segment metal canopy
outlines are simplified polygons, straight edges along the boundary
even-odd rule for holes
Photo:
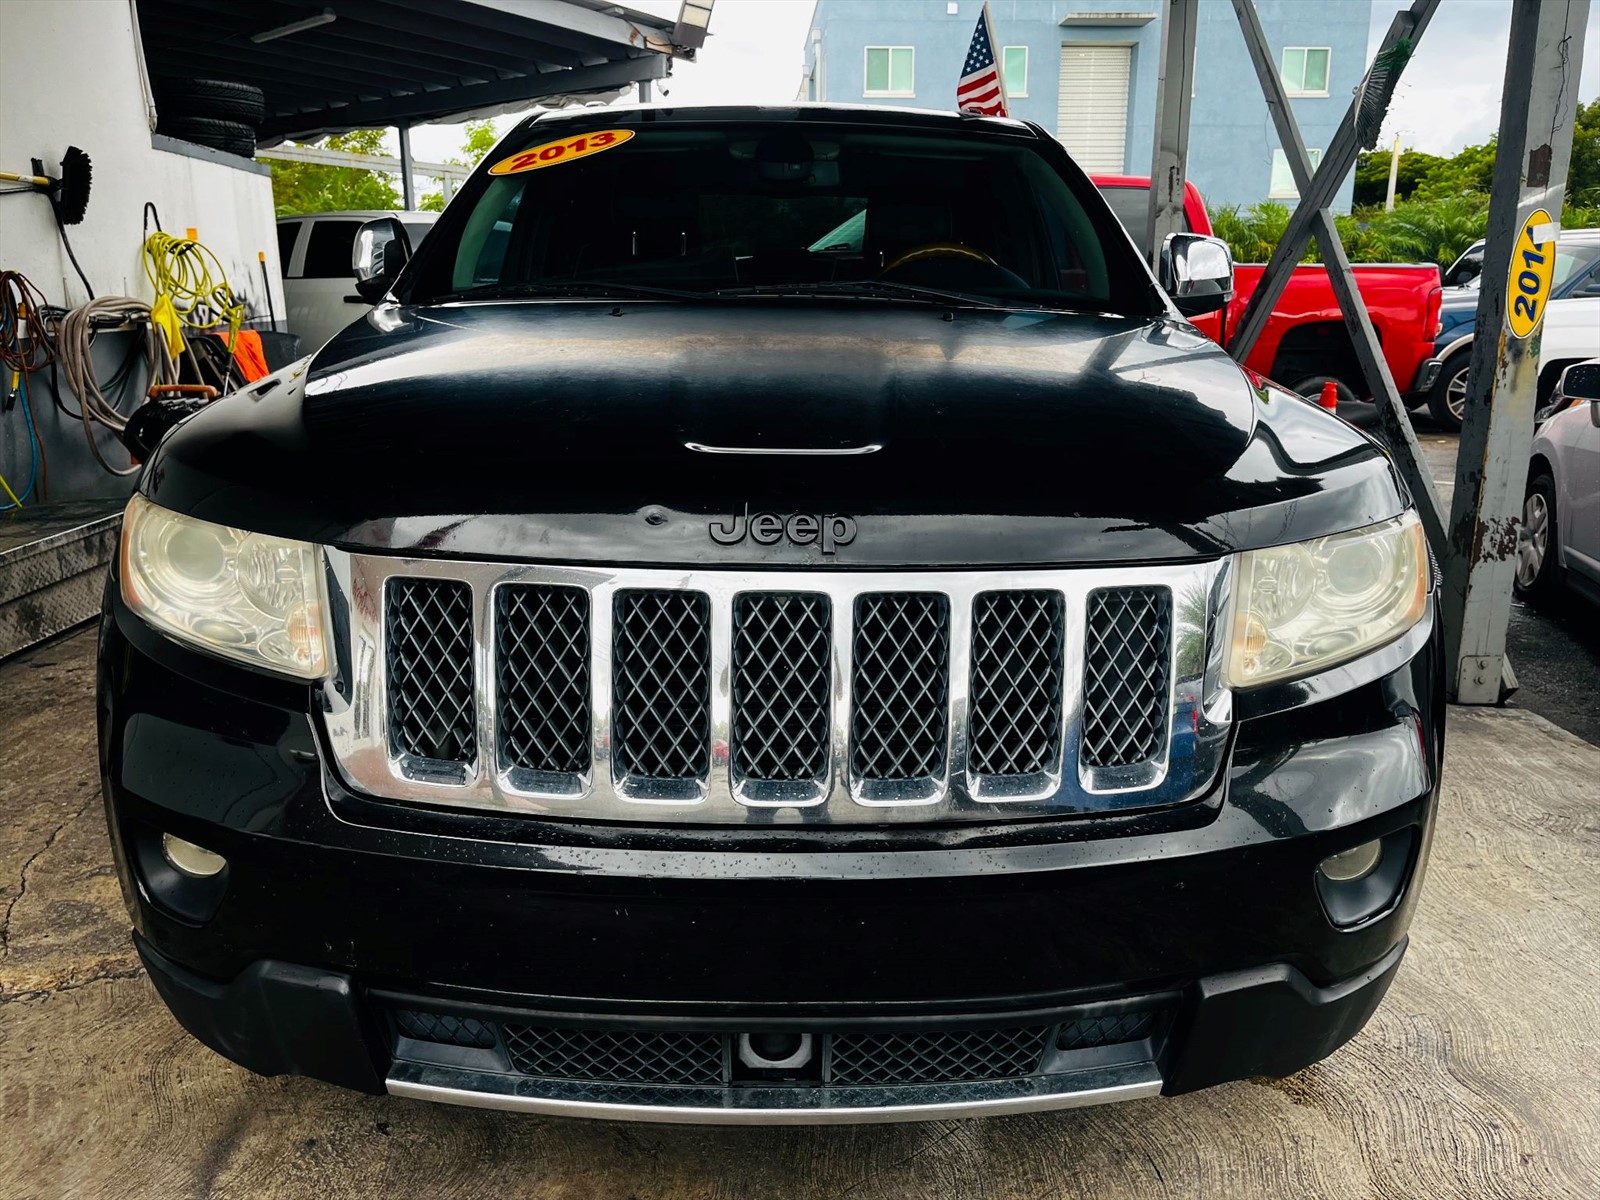
[[[145,59],[154,80],[212,78],[251,84],[265,92],[266,117],[257,135],[262,146],[359,128],[408,125],[616,89],[666,76],[672,56],[693,58],[694,50],[671,42],[675,23],[601,0],[334,0],[330,6],[316,0],[136,0]]]

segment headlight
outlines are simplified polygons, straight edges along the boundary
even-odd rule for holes
[[[1240,554],[1230,606],[1232,639],[1226,678],[1232,687],[1243,688],[1310,674],[1349,660],[1395,639],[1422,619],[1428,593],[1428,558],[1421,525],[1414,513],[1353,532]]]
[[[316,548],[311,544],[214,524],[166,510],[135,494],[126,509],[121,538],[120,576],[123,599],[140,617],[178,639],[241,662],[306,679],[319,678],[326,673],[323,587]]]

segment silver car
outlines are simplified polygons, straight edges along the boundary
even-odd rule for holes
[[[1515,586],[1518,596],[1532,600],[1546,599],[1564,583],[1600,602],[1600,362],[1599,358],[1569,366],[1562,374],[1553,399],[1556,411],[1539,426],[1534,438],[1523,517],[1518,534]]]

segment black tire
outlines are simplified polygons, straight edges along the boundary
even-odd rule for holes
[[[1514,590],[1519,597],[1533,603],[1548,602],[1559,588],[1560,578],[1557,517],[1554,482],[1549,472],[1540,472],[1529,480],[1522,517],[1518,522]],[[1543,513],[1543,528],[1537,528],[1531,516],[1535,513]]]
[[[1463,349],[1450,356],[1443,364],[1436,380],[1428,395],[1428,410],[1434,421],[1447,430],[1457,433],[1462,427],[1461,406],[1464,402],[1465,387],[1471,359],[1470,349]],[[1456,389],[1455,395],[1451,396],[1452,388]]]
[[[253,129],[259,127],[264,118],[264,94],[261,89],[246,84],[217,80],[164,80],[157,87],[159,104],[163,107],[170,107],[174,117],[185,117],[223,119],[244,124]]]
[[[201,117],[174,117],[161,120],[156,132],[170,137],[244,157],[253,157],[255,150],[255,133],[250,127],[237,122]]]

